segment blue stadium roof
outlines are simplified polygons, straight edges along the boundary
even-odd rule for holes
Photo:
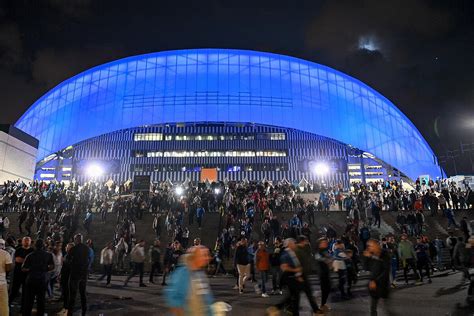
[[[393,103],[365,84],[343,73],[322,65],[292,57],[255,51],[222,49],[191,49],[146,54],[122,59],[92,68],[61,83],[35,102],[14,125],[40,141],[38,161],[52,153],[89,138],[125,128],[163,123],[206,122],[247,122],[293,128],[332,138],[351,145],[374,155],[414,179],[423,174],[439,176],[441,172],[433,152],[418,130]]]

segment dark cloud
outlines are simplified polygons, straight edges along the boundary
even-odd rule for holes
[[[21,35],[19,29],[17,25],[13,23],[5,23],[0,25],[0,67],[12,69],[22,62],[23,54],[22,40]]]
[[[119,52],[123,51],[118,42],[117,47],[87,47],[63,50],[45,49],[38,52],[32,66],[32,77],[34,81],[43,84],[48,88],[52,88],[61,82],[77,74],[90,68],[122,57]]]
[[[398,45],[410,38],[435,38],[450,30],[452,26],[452,17],[441,9],[431,7],[423,1],[409,0],[398,1],[395,6],[393,2],[387,1],[368,0],[360,1],[331,1],[318,13],[310,24],[307,31],[306,43],[309,49],[322,50],[329,53],[336,58],[343,58],[347,54],[357,49],[361,37],[374,37],[379,44],[381,51],[387,54],[391,53],[393,49],[407,47]]]
[[[9,88],[2,89],[0,107],[0,123],[11,123],[17,120],[21,114],[25,111],[25,104],[28,105],[33,103],[37,97],[44,93],[44,86],[37,84],[21,75],[16,74],[13,72],[5,70],[0,70],[0,82]]]

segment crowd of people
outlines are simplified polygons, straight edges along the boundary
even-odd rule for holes
[[[298,316],[300,292],[305,293],[315,314],[326,314],[330,309],[327,303],[331,287],[330,273],[337,274],[337,288],[341,299],[349,299],[362,270],[369,271],[369,291],[372,298],[370,310],[376,316],[378,299],[387,297],[390,287],[397,287],[397,273],[402,271],[405,283],[409,282],[409,271],[416,284],[431,283],[432,272],[448,268],[462,271],[464,280],[470,280],[469,267],[473,265],[474,241],[471,237],[472,225],[465,217],[458,223],[454,216],[457,209],[474,207],[474,196],[470,187],[460,188],[442,181],[418,182],[410,192],[396,181],[366,185],[354,184],[351,192],[344,192],[341,186],[321,188],[317,199],[306,199],[299,194],[300,188],[287,183],[258,183],[240,182],[173,185],[165,182],[153,186],[150,194],[132,194],[128,185],[90,183],[83,186],[75,184],[12,181],[4,184],[0,191],[0,209],[2,213],[0,225],[0,273],[0,300],[6,308],[15,304],[21,294],[20,307],[23,314],[30,314],[36,297],[38,315],[44,313],[45,297],[55,299],[55,289],[61,289],[57,298],[63,302],[63,314],[71,315],[74,310],[77,291],[80,295],[82,315],[87,312],[86,287],[89,274],[97,267],[96,256],[103,272],[96,282],[106,281],[105,286],[110,287],[113,275],[126,274],[124,286],[137,274],[139,287],[146,287],[144,280],[145,263],[150,265],[148,284],[155,284],[155,274],[161,274],[161,285],[165,286],[167,302],[174,313],[181,312],[179,303],[187,293],[196,293],[195,288],[183,288],[183,279],[191,279],[200,285],[202,295],[192,300],[196,310],[202,310],[204,316],[211,312],[207,308],[213,300],[204,271],[211,275],[235,274],[235,290],[242,294],[248,280],[254,283],[253,292],[262,297],[285,294],[281,303],[268,309],[269,314],[276,314],[283,308]],[[206,248],[190,231],[203,228],[205,214],[210,212],[220,213],[219,227],[211,227],[218,233],[215,245]],[[447,239],[437,237],[432,240],[427,237],[424,216],[435,216],[439,213],[448,219],[450,234]],[[331,207],[348,212],[343,233],[330,226],[315,229],[317,211],[329,216]],[[114,225],[114,232],[97,256],[94,242],[84,239],[94,228],[95,222]],[[397,212],[398,233],[381,236],[379,231],[382,211]],[[145,213],[151,213],[154,236],[145,236],[136,230],[136,222],[142,220]],[[321,301],[319,306],[313,296],[309,277],[314,271],[318,271],[321,290]],[[18,227],[11,227],[8,216],[14,212],[18,213]],[[446,266],[442,256],[443,248],[448,249],[451,260]],[[271,291],[266,287],[271,275]],[[472,281],[468,295],[473,295]],[[169,242],[162,247],[163,239]]]

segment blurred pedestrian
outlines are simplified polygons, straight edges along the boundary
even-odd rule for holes
[[[210,260],[209,250],[203,246],[192,246],[182,258],[182,262],[172,274],[170,278],[170,283],[165,292],[165,299],[172,315],[212,316],[214,314],[211,307],[214,301],[208,279],[204,271]]]
[[[380,298],[387,299],[390,291],[390,255],[386,250],[382,249],[379,243],[375,240],[372,239],[367,242],[367,247],[363,254],[364,269],[370,272],[368,288],[369,288],[370,300],[370,315],[374,316],[378,315],[377,308]],[[385,304],[387,310],[389,305]]]

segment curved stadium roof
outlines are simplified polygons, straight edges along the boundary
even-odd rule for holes
[[[222,49],[193,49],[189,50],[168,51],[129,57],[92,68],[61,83],[35,102],[14,125],[40,140],[38,161],[52,153],[86,139],[125,128],[163,123],[200,122],[250,122],[298,129],[335,139],[370,153],[397,168],[414,180],[421,174],[439,175],[440,171],[432,150],[412,123],[394,104],[377,92],[358,80],[328,67],[311,62],[287,56],[253,51]]]

